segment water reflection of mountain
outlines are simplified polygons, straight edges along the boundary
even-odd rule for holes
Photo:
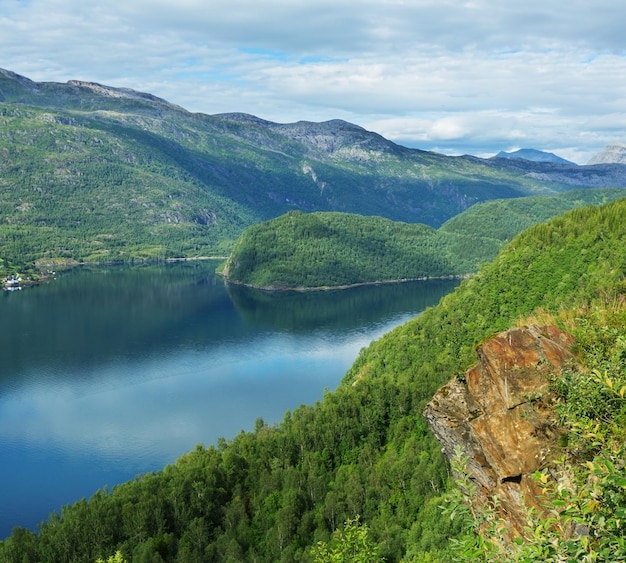
[[[428,306],[436,304],[441,297],[453,290],[459,282],[455,280],[429,280],[425,281],[363,286],[342,290],[306,292],[268,292],[242,286],[228,285],[227,291],[238,313],[249,323],[274,329],[298,333],[323,328],[333,328],[339,330],[346,330],[412,311],[418,313]]]
[[[384,322],[400,314],[417,313],[453,289],[455,281],[434,281],[361,287],[348,290],[310,293],[266,293],[242,287],[227,287],[214,272],[217,262],[202,261],[171,264],[82,268],[66,272],[48,284],[14,294],[6,294],[0,301],[0,316],[5,322],[0,353],[0,363],[4,368],[0,380],[3,385],[16,386],[27,373],[44,373],[57,381],[78,373],[87,379],[102,366],[116,362],[140,362],[149,357],[167,358],[176,350],[203,351],[229,344],[244,344],[260,334],[275,330],[301,334],[319,329],[345,331],[372,323]]]

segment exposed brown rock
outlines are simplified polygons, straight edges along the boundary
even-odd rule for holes
[[[442,444],[444,453],[452,460],[457,445],[468,459],[466,468],[470,478],[477,484],[477,497],[473,502],[490,504],[497,495],[500,510],[511,536],[520,535],[525,524],[526,506],[537,506],[538,487],[529,476],[545,465],[558,439],[559,431],[549,390],[549,375],[575,362],[571,350],[574,340],[572,336],[554,327],[530,327],[501,333],[484,342],[478,349],[479,362],[465,373],[465,382],[455,378],[437,392],[426,408],[425,415],[433,431]]]

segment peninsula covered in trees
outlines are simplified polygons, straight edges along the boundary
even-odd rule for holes
[[[322,212],[309,214],[293,211],[277,218],[247,228],[237,242],[227,261],[220,268],[227,281],[267,289],[324,289],[361,284],[443,277],[461,276],[476,272],[481,264],[493,260],[503,246],[524,229],[576,207],[603,203],[626,196],[626,189],[590,189],[566,192],[562,194],[490,201],[476,205],[449,220],[438,229],[422,224],[408,224],[378,217],[343,213]]]

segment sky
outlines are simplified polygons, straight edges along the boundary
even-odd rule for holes
[[[531,148],[548,151],[582,165],[608,143],[626,142],[626,2],[607,0],[287,0],[0,0],[0,67],[37,81],[60,82],[77,79],[151,93],[196,113],[246,112],[277,123],[344,119],[407,146],[449,154],[495,155],[498,151]]]

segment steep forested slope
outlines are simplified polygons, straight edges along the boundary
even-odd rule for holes
[[[626,196],[626,189],[578,189],[554,195],[536,196],[503,200],[494,200],[477,204],[445,222],[438,230],[438,235],[444,240],[447,253],[451,255],[458,273],[475,272],[481,264],[492,261],[503,246],[524,230],[536,224],[558,216],[574,208],[604,204]]]
[[[497,198],[561,192],[576,186],[626,186],[626,166],[583,167],[447,156],[401,147],[374,133],[340,120],[318,123],[276,124],[243,114],[207,115],[192,113],[151,95],[87,82],[39,83],[0,69],[0,259],[17,263],[56,258],[81,261],[102,261],[224,254],[245,227],[296,209],[307,211],[336,211],[382,216],[395,220],[436,226],[477,202]]]
[[[587,301],[603,292],[611,294],[623,287],[626,270],[626,231],[622,228],[626,217],[626,199],[599,208],[589,207],[573,210],[557,218],[524,231],[503,249],[496,260],[483,266],[477,275],[467,280],[452,295],[446,296],[437,307],[428,310],[417,319],[404,325],[370,346],[355,363],[348,375],[348,379],[357,378],[362,373],[388,378],[390,367],[396,377],[405,376],[414,379],[428,377],[434,361],[451,374],[470,364],[474,356],[475,337],[481,338],[505,329],[521,315],[527,314],[539,307],[549,310]]]
[[[338,389],[316,404],[289,411],[280,426],[270,428],[259,419],[255,431],[208,448],[200,446],[160,473],[147,475],[64,509],[41,526],[38,535],[18,528],[0,547],[0,556],[8,561],[87,561],[119,551],[132,561],[312,561],[311,548],[317,540],[327,540],[334,529],[358,514],[369,527],[369,535],[387,561],[450,561],[449,538],[459,532],[456,522],[441,516],[439,506],[450,485],[448,468],[421,414],[426,401],[451,375],[460,374],[475,358],[475,344],[493,333],[536,311],[559,322],[559,312],[576,308],[578,314],[569,316],[588,340],[581,342],[581,350],[594,349],[604,329],[584,318],[608,307],[624,307],[626,263],[626,200],[601,207],[578,209],[526,231],[507,245],[497,258],[433,308],[364,349]],[[615,337],[626,342],[623,331]]]

